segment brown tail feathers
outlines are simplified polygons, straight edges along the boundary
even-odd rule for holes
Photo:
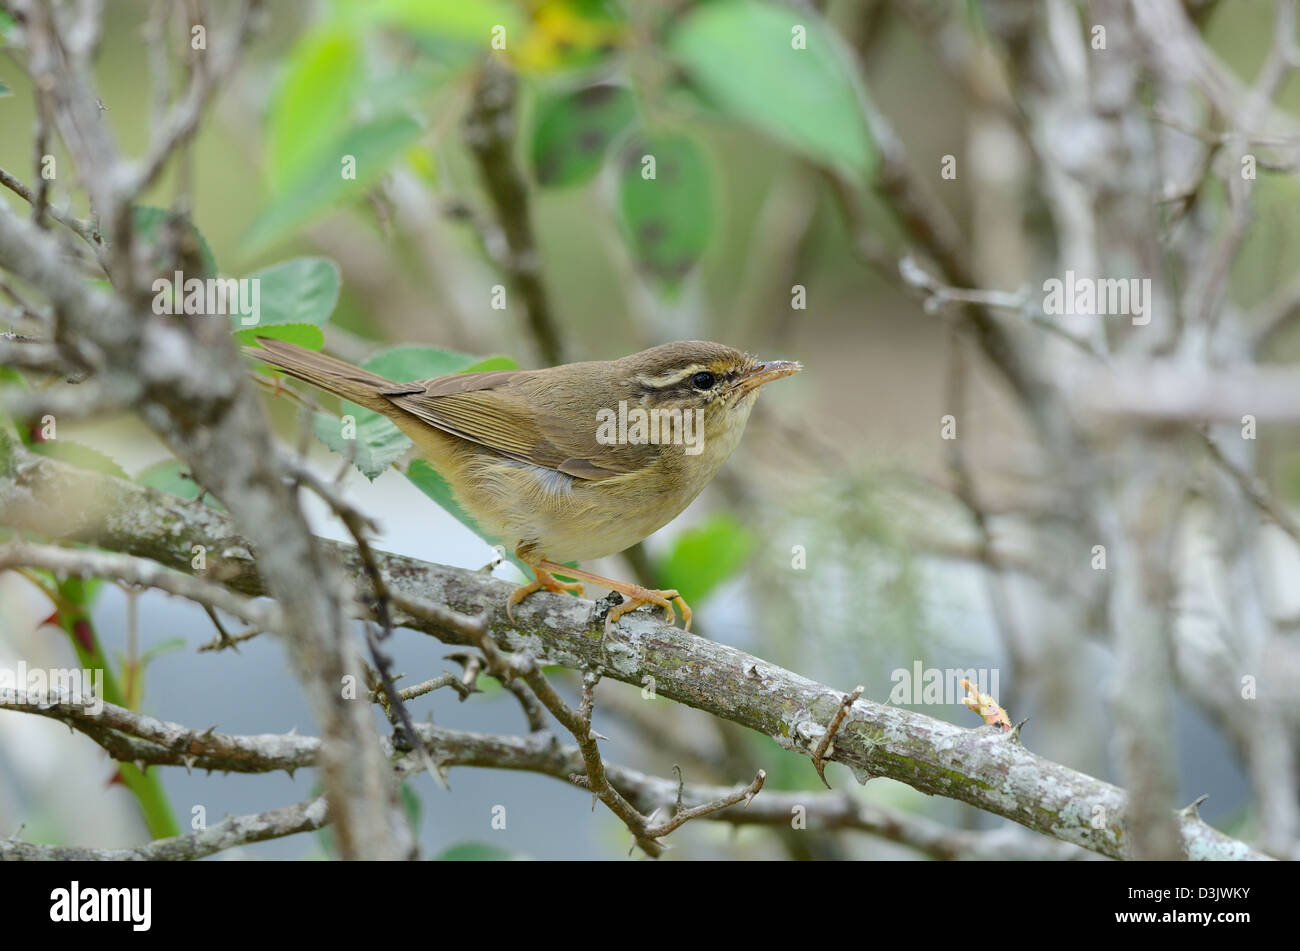
[[[326,391],[378,412],[392,412],[392,404],[381,393],[403,390],[400,384],[343,361],[282,340],[258,337],[259,347],[244,347],[243,351],[247,356],[276,368],[291,376]]]

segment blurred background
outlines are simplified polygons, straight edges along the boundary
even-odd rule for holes
[[[182,192],[221,276],[250,276],[297,258],[323,259],[324,303],[309,318],[328,351],[359,363],[402,343],[525,365],[614,358],[671,339],[713,339],[764,357],[803,361],[805,372],[765,391],[739,450],[701,499],[632,555],[585,568],[679,587],[695,609],[695,630],[846,692],[859,683],[880,703],[914,667],[994,671],[998,698],[1036,753],[1111,782],[1126,783],[1115,745],[1113,630],[1085,531],[1068,524],[1076,487],[1058,479],[1028,398],[965,332],[965,311],[900,274],[898,261],[913,258],[942,285],[1016,294],[1070,268],[1129,278],[1165,256],[1162,302],[1150,329],[1099,319],[1081,334],[1117,354],[1144,331],[1158,353],[1182,339],[1178,300],[1191,273],[1181,247],[1194,238],[1209,250],[1234,218],[1214,155],[1174,207],[1165,201],[1170,168],[1199,168],[1207,144],[1154,118],[1172,100],[1195,128],[1223,128],[1193,89],[1156,76],[1140,19],[1123,3],[843,0],[822,3],[497,1],[474,2],[275,2],[188,154],[148,196],[165,208]],[[35,841],[118,848],[146,841],[168,812],[183,830],[201,805],[209,822],[306,798],[313,775],[210,776],[154,767],[151,792],[125,786],[103,750],[55,722],[0,714],[0,831]],[[159,718],[230,733],[316,732],[280,645],[261,637],[232,652],[198,653],[216,632],[199,606],[106,584],[86,593],[99,643],[122,668],[141,671],[138,708]],[[584,794],[546,777],[457,768],[446,791],[421,774],[407,784],[424,854],[611,859],[627,854],[627,831]],[[611,761],[664,776],[678,763],[690,782],[741,783],[764,767],[771,790],[820,789],[810,764],[765,738],[607,680],[598,689],[596,723]],[[1209,793],[1201,815],[1232,836],[1260,836],[1260,811],[1274,810],[1274,842],[1294,842],[1294,808],[1268,804],[1269,771],[1231,716],[1174,665],[1172,750],[1179,803]],[[171,83],[182,77],[197,23],[220,44],[236,4],[109,2],[96,76],[106,121],[128,155],[147,147],[160,68],[148,50],[166,44]],[[494,561],[492,546],[403,476],[404,459],[345,474],[345,496],[382,525],[381,549],[473,569]],[[1300,253],[1295,177],[1287,171],[1253,180],[1249,216],[1222,293],[1227,318],[1285,295]],[[917,858],[919,853],[860,833],[777,832],[696,822],[673,834],[668,858]],[[1179,536],[1178,637],[1235,649],[1222,630],[1238,592],[1218,550],[1227,534],[1215,517],[1188,517]],[[1270,0],[1173,3],[1217,64],[1249,86],[1274,50],[1280,14]],[[0,576],[0,664],[75,665],[70,638],[45,620],[51,605],[27,579]],[[1295,541],[1247,507],[1234,526],[1251,537],[1279,655],[1294,659],[1300,571]],[[129,475],[193,496],[166,447],[131,417],[60,426],[57,439],[97,449]],[[880,778],[861,788],[842,766],[826,771],[836,789],[964,829],[995,829],[1006,821]],[[31,178],[34,102],[25,73],[0,51],[0,166]],[[524,732],[515,701],[492,687],[464,703],[445,690],[410,703],[415,718],[483,732]],[[1289,513],[1300,498],[1300,460],[1293,421],[1261,425],[1249,467]],[[907,193],[889,185],[896,162],[933,205],[922,217],[950,223],[969,268],[960,281],[909,218]],[[1054,376],[1052,333],[1012,307],[996,313],[1036,375]],[[441,673],[447,648],[422,635],[399,630],[391,650],[407,684]],[[1272,680],[1288,758],[1274,765],[1292,795],[1298,682]],[[327,834],[241,847],[230,858],[315,858],[331,854]],[[302,407],[268,394],[266,410],[289,445],[302,443]],[[1117,217],[1149,220],[1156,247],[1134,254],[1111,229]],[[1294,361],[1300,337],[1281,319],[1257,359]],[[956,696],[910,709],[974,728],[980,721]],[[1271,117],[1295,118],[1300,86],[1289,72],[1273,92]],[[315,437],[303,443],[317,471],[331,477],[346,461]],[[84,193],[59,178],[51,201],[84,217]],[[348,537],[314,498],[304,499],[319,535]],[[1115,146],[1137,124],[1156,146],[1141,152]],[[1068,209],[1094,220],[1084,253]],[[1235,685],[1242,665],[1226,661],[1210,675]],[[651,191],[641,173],[645,153],[659,160]],[[1107,26],[1108,49],[1093,49],[1095,24]],[[1119,94],[1110,83],[1119,62],[1130,76]],[[490,825],[496,804],[507,806],[507,829]],[[492,570],[511,581],[522,576],[508,561]],[[942,438],[951,413],[958,439]]]

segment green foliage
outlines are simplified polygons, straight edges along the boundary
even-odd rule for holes
[[[1240,251],[1233,261],[1230,286],[1233,299],[1246,306],[1254,306],[1269,298],[1279,287],[1284,286],[1300,268],[1300,226],[1294,212],[1300,197],[1300,184],[1293,177],[1264,175],[1254,185],[1257,208],[1253,225],[1244,232]],[[1218,182],[1203,190],[1204,204],[1225,221],[1231,214],[1226,193]]]
[[[770,736],[756,734],[747,731],[743,735],[742,742],[755,761],[761,762],[767,773],[766,787],[789,791],[824,791],[824,787],[807,757],[781,746]],[[833,773],[830,777],[833,785],[838,786]]]
[[[351,456],[353,464],[369,479],[373,480],[401,457],[412,443],[388,420],[379,414],[347,401],[341,401],[341,415],[351,415],[356,421],[355,439],[344,439],[338,419],[319,413],[313,418],[313,430],[317,437],[334,451]],[[377,355],[364,363],[364,368],[399,382],[436,377],[451,373],[510,368],[515,364],[503,357],[486,360],[437,348],[421,347],[399,347]]]
[[[350,4],[365,21],[382,26],[395,27],[443,41],[462,44],[475,48],[487,49],[495,26],[504,25],[508,42],[513,43],[520,39],[524,25],[519,9],[514,5],[500,0],[476,0],[472,3],[456,0],[351,0]]]
[[[34,453],[78,467],[110,475],[122,479],[129,479],[128,475],[111,457],[92,447],[65,439],[57,439],[49,441],[33,441],[28,446]]]
[[[166,459],[149,466],[137,473],[134,481],[139,484],[189,500],[198,499],[200,488],[183,463],[174,459]],[[210,507],[224,511],[224,506],[210,495],[204,495],[204,502]]]
[[[268,174],[273,187],[279,192],[285,191],[294,178],[306,172],[319,155],[337,140],[348,123],[351,97],[361,74],[360,36],[353,31],[334,26],[305,34],[289,54],[287,67],[268,117]]]
[[[175,637],[160,642],[152,646],[141,653],[139,662],[142,669],[159,657],[182,650],[187,646],[187,641],[181,637]]]
[[[604,161],[610,145],[636,118],[636,102],[628,88],[608,83],[600,83],[564,93],[543,95],[539,100],[531,146],[531,159],[536,180],[543,186],[570,186],[584,183],[593,178]]]
[[[238,316],[231,315],[237,338],[244,344],[252,344],[258,336],[288,340],[315,351],[323,346],[324,336],[320,328],[330,317],[337,303],[340,289],[340,273],[333,261],[317,257],[303,257],[282,262],[249,276],[260,283],[260,319],[256,326],[244,328]]]
[[[409,782],[403,784],[398,788],[402,807],[413,835],[418,836],[422,809],[422,805],[419,796]]]
[[[137,710],[143,664],[137,669],[132,691],[128,694],[103,650],[91,614],[91,607],[103,583],[98,579],[69,578],[59,581],[45,572],[36,571],[42,588],[56,606],[53,621],[65,632],[82,668],[103,671],[101,700]],[[117,768],[119,778],[136,799],[151,838],[165,838],[180,835],[180,829],[162,786],[160,770],[142,771],[132,763],[120,762]]]
[[[134,230],[138,239],[143,241],[146,246],[156,248],[161,240],[163,226],[173,214],[169,209],[147,206],[137,206],[132,209]],[[186,222],[186,227],[189,234],[197,243],[197,250],[203,266],[204,276],[216,276],[218,271],[215,257],[205,238],[191,222]],[[187,279],[198,275],[185,275]],[[175,292],[181,292],[178,287]]]
[[[520,856],[494,845],[477,842],[468,842],[451,846],[432,858],[431,861],[508,861],[521,860]]]
[[[864,180],[871,174],[877,157],[860,109],[864,93],[851,62],[833,31],[809,10],[754,0],[723,0],[695,6],[668,38],[667,52],[683,67],[707,100],[728,116],[748,124],[823,163],[844,169]],[[794,48],[795,27],[806,30],[806,49]]]
[[[740,573],[754,550],[755,540],[751,532],[734,517],[726,513],[716,513],[701,524],[683,532],[657,567],[659,585],[678,589],[684,599],[694,606],[715,590],[719,585]]]
[[[383,416],[343,400],[340,410],[342,416],[352,416],[355,421],[354,438],[345,438],[341,420],[319,413],[314,415],[312,425],[314,435],[332,450],[349,457],[354,466],[368,479],[373,481],[404,454],[412,443]]]
[[[365,0],[341,0],[330,6],[326,20],[301,38],[290,53],[267,119],[267,170],[273,196],[245,237],[246,252],[252,254],[344,203],[362,196],[422,136],[423,128],[407,114],[419,95],[442,81],[448,63],[468,64],[473,53],[488,49],[494,26],[504,26],[515,43],[523,36],[523,20],[517,7],[502,0]],[[445,61],[434,66],[424,63],[379,76],[367,58],[366,35],[389,28],[404,31],[423,48],[430,43]],[[355,177],[344,177],[344,157],[355,158]]]
[[[708,163],[702,150],[693,138],[676,132],[662,132],[636,138],[624,153],[619,186],[619,208],[622,226],[633,258],[639,269],[671,289],[697,264],[708,244],[713,228],[712,186]],[[654,177],[649,179],[648,155],[654,157]]]
[[[626,21],[626,5],[600,0],[542,0],[531,5],[531,24],[522,42],[511,41],[511,62],[524,73],[538,73],[594,67],[608,57],[612,51],[628,45],[630,30]]]
[[[405,474],[409,481],[456,519],[490,545],[496,546],[502,540],[485,532],[475,519],[457,502],[448,483],[425,459],[413,459],[409,465]],[[527,567],[512,551],[505,551],[505,557],[525,572]]]
[[[295,229],[349,200],[361,197],[422,134],[421,126],[407,115],[382,117],[350,128],[330,147],[323,149],[310,164],[278,193],[252,225],[245,239],[245,251],[250,254],[265,247]],[[348,155],[355,159],[355,179],[343,177],[343,160]]]
[[[344,439],[339,419],[316,413],[312,422],[315,435],[333,451],[350,456],[354,465],[369,479],[373,480],[404,455],[411,446],[410,440],[382,415],[347,401],[341,401],[340,413],[355,418],[355,439]],[[398,382],[426,379],[454,373],[513,369],[517,365],[507,357],[480,358],[437,348],[409,346],[395,348],[377,355],[363,364],[364,368]],[[457,503],[446,480],[425,460],[415,458],[404,473],[413,485],[490,545],[501,541],[485,533],[475,520]],[[511,552],[506,556],[521,568],[525,567]]]
[[[354,111],[363,116],[407,114],[417,115],[426,110],[425,100],[428,94],[437,90],[454,71],[443,63],[414,62],[403,67],[402,72],[366,78],[354,92]],[[424,150],[424,155],[432,155],[430,151]]]
[[[1285,483],[1288,495],[1293,499],[1300,502],[1300,458],[1293,458],[1290,462],[1288,475]]]
[[[408,382],[421,379],[428,379],[453,373],[514,369],[517,365],[509,357],[499,356],[482,358],[439,348],[419,346],[403,346],[390,349],[368,360],[363,367],[398,382]]]

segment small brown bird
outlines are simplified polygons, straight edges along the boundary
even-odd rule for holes
[[[606,630],[623,614],[645,603],[663,607],[672,622],[676,602],[688,630],[692,612],[676,590],[653,590],[562,565],[624,551],[672,520],[701,492],[736,447],[762,384],[800,371],[800,363],[758,360],[721,343],[687,341],[665,344],[613,361],[573,363],[545,369],[479,372],[401,383],[285,341],[259,337],[260,348],[245,347],[246,354],[290,375],[388,417],[445,478],[459,502],[487,532],[502,539],[534,572],[536,580],[513,591],[508,609],[536,590],[584,592],[582,586],[556,580],[554,572],[621,592],[628,600],[608,612]]]

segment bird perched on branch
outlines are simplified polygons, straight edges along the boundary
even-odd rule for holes
[[[582,585],[557,580],[556,573],[615,590],[629,599],[607,612],[607,632],[622,614],[648,603],[663,607],[672,622],[676,603],[688,630],[692,611],[675,589],[658,590],[609,579],[561,563],[602,557],[629,548],[672,520],[702,491],[737,446],[761,386],[802,369],[797,362],[759,360],[718,342],[684,341],[661,345],[612,361],[572,363],[545,369],[475,372],[402,383],[286,341],[258,337],[259,346],[245,348],[246,354],[287,374],[388,417],[448,482],[458,502],[490,533],[502,539],[534,573],[536,579],[511,593],[508,610],[535,590],[583,592]]]

